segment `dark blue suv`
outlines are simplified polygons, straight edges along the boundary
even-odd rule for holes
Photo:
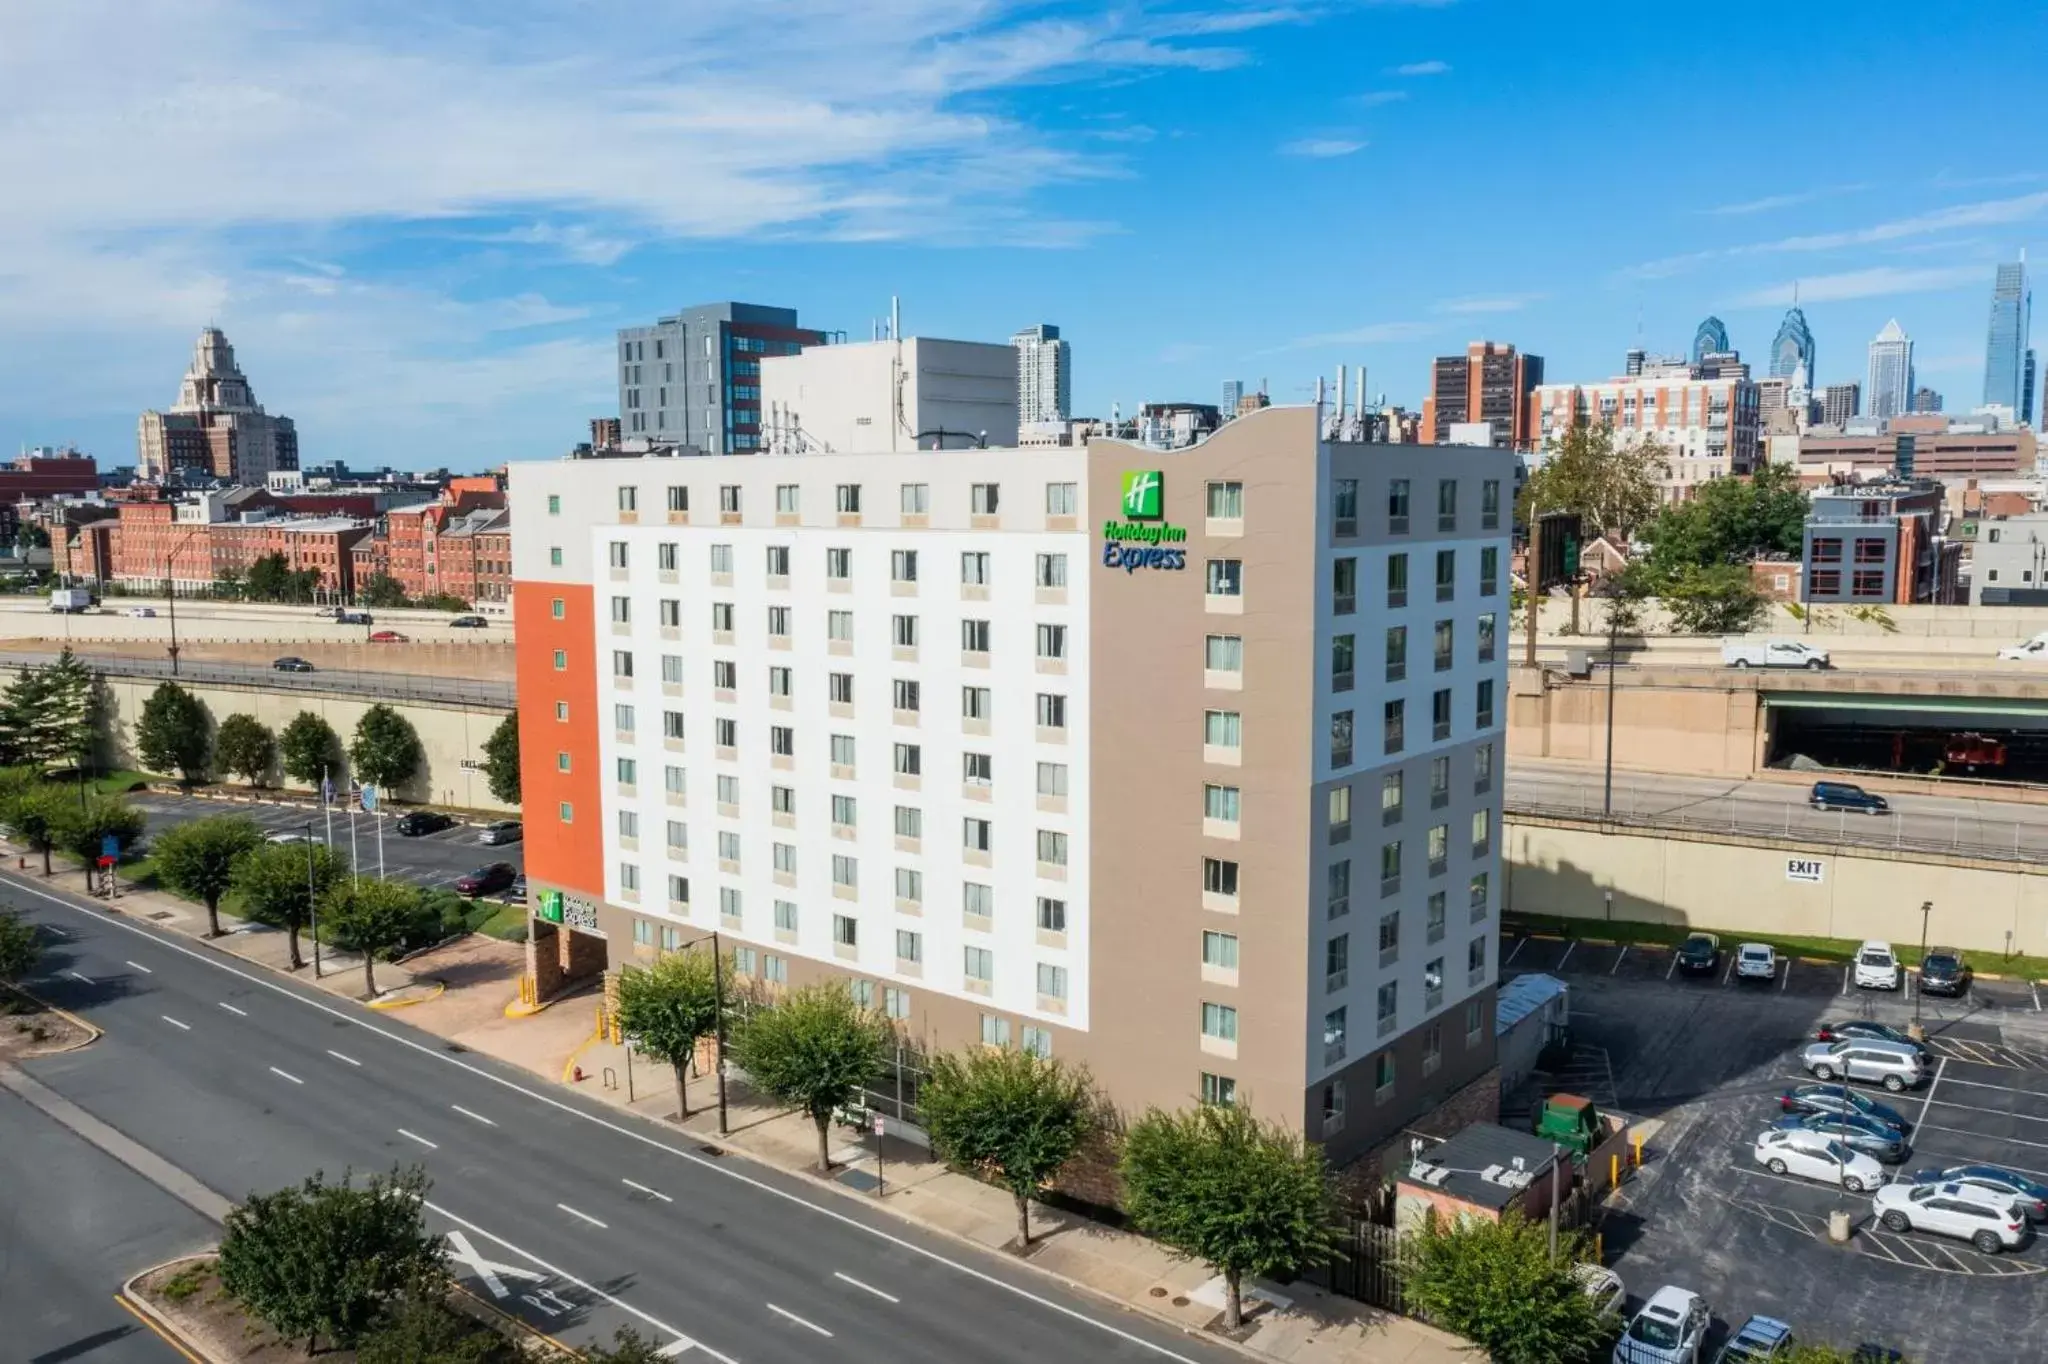
[[[1809,796],[1809,805],[1818,810],[1836,809],[1869,813],[1874,815],[1888,813],[1889,807],[1885,798],[1852,784],[1828,781],[1814,783]]]

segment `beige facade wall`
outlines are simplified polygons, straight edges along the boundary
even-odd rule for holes
[[[1613,918],[1754,933],[1765,941],[1775,934],[1919,943],[1922,902],[1932,901],[1931,939],[1974,952],[2048,953],[2048,871],[2010,864],[1749,837],[1736,843],[1682,831],[1603,832],[1593,823],[1511,815],[1508,821],[1507,907],[1513,911],[1604,920],[1606,893],[1613,892]],[[1800,868],[1803,880],[1787,874],[1790,861],[1819,865]]]
[[[1756,771],[1764,746],[1763,714],[1753,682],[1730,674],[1708,674],[1662,683],[1640,681],[1634,676],[1613,690],[1615,760],[1617,767],[1654,768],[1662,772],[1745,777]],[[1555,671],[1516,668],[1511,676],[1508,721],[1509,758],[1602,762],[1606,754],[1609,695],[1603,669],[1595,679],[1576,679]]]
[[[495,812],[518,812],[517,807],[504,805],[492,796],[482,770],[464,770],[463,760],[483,761],[485,744],[505,713],[411,702],[391,702],[394,709],[412,723],[426,752],[421,774],[398,794],[401,799]],[[372,700],[209,684],[193,684],[186,687],[208,707],[216,726],[231,714],[248,713],[278,733],[303,710],[323,717],[339,736],[344,751]],[[122,766],[141,768],[134,746],[134,727],[149,696],[161,682],[157,679],[105,677],[112,759]],[[276,772],[272,782],[288,789],[307,789]],[[334,773],[337,786],[345,785],[345,770]]]

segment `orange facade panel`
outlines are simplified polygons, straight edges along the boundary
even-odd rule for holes
[[[594,658],[594,596],[589,585],[518,581],[513,588],[516,618],[519,622],[516,677],[520,726],[525,865],[532,881],[603,899],[604,878],[598,702]],[[562,770],[561,754],[568,754],[567,771]]]

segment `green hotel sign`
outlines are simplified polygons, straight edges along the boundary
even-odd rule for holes
[[[563,919],[563,893],[557,890],[543,890],[538,897],[538,913],[541,918],[551,922],[560,923]]]
[[[1161,547],[1183,545],[1189,537],[1186,529],[1163,520],[1163,470],[1127,470],[1121,474],[1121,520],[1104,521],[1102,566],[1133,572],[1139,569],[1181,570],[1185,568],[1185,549]]]

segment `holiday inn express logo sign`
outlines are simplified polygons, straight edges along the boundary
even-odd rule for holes
[[[1185,568],[1185,549],[1168,547],[1183,544],[1189,536],[1186,529],[1163,520],[1163,472],[1158,470],[1125,470],[1121,475],[1121,519],[1104,522],[1102,566],[1133,572],[1139,569],[1181,570]]]

